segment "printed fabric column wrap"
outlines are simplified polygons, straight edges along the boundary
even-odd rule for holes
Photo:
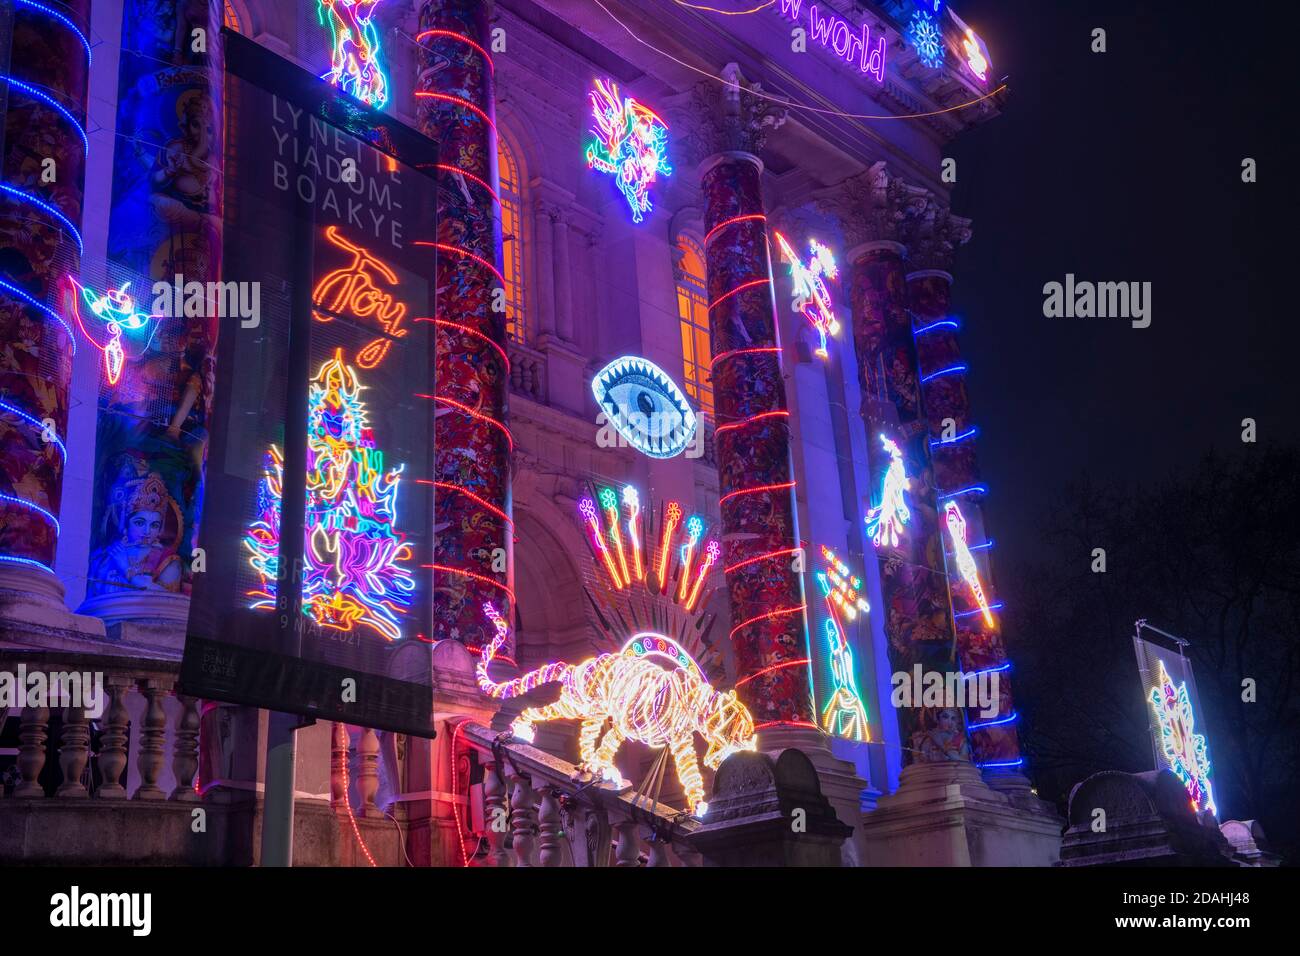
[[[512,444],[506,422],[509,370],[506,352],[499,189],[488,4],[475,0],[424,0],[419,18],[420,70],[416,93],[421,131],[440,144],[437,261],[435,477],[434,639],[457,639],[473,647],[483,647],[496,635],[481,606],[490,600],[507,620],[513,619],[513,535],[510,467]],[[501,655],[513,657],[513,646],[506,644]]]
[[[80,610],[112,622],[187,619],[194,549],[202,512],[204,476],[218,334],[217,307],[205,290],[221,278],[223,139],[222,3],[217,0],[124,0],[118,92],[117,129],[107,254],[110,282],[129,278],[138,309],[160,316],[147,348],[127,363],[116,386],[101,380],[97,424],[90,555],[86,599]],[[186,290],[161,309],[154,309],[153,282]]]
[[[816,727],[809,682],[806,608],[795,556],[799,545],[787,405],[781,362],[758,158],[742,153],[726,153],[706,164],[701,183],[705,198],[706,256],[716,416],[715,447],[719,480],[725,568],[734,631],[732,638],[739,696],[753,714],[758,728],[784,723]]]
[[[979,471],[965,375],[964,371],[937,376],[921,384],[921,400],[927,414],[936,487],[953,491],[979,486]],[[950,319],[951,276],[938,269],[908,275],[908,292],[914,318],[919,369],[923,380],[936,372],[964,367],[954,325]],[[992,627],[987,624],[971,591],[949,557],[949,581],[957,637],[958,657],[963,671],[970,673],[1003,667],[1008,662],[996,610]],[[997,716],[983,716],[968,708],[968,725],[974,761],[990,776],[1017,772],[1021,757],[1015,720],[1010,676],[1005,670],[998,672],[1000,704]],[[967,544],[972,547],[987,604],[996,604],[988,550],[977,547],[988,541],[979,496],[971,492],[956,499],[967,526]],[[952,441],[942,441],[946,421],[951,420]],[[949,555],[954,550],[951,536],[942,535]]]
[[[87,145],[85,131],[90,52],[87,40],[90,0],[72,0],[55,11],[37,3],[11,3],[12,43],[4,92],[6,103],[0,175],[0,574],[13,582],[38,576],[40,590],[62,595],[53,575],[64,472],[68,453],[65,442],[73,355],[77,346],[62,304],[63,275],[78,272]]]
[[[874,546],[880,573],[883,608],[872,612],[882,614],[894,672],[942,674],[955,670],[954,634],[936,495],[928,444],[929,426],[921,402],[916,348],[908,305],[901,245],[881,240],[853,250],[850,285],[854,338],[864,399],[863,415],[867,430],[870,483],[873,496],[880,495],[892,457],[882,445],[881,434],[898,444],[910,484],[905,498],[910,514],[895,547],[889,541]],[[905,749],[905,763],[970,759],[961,709],[939,706],[920,707],[921,701],[897,708],[900,738]]]

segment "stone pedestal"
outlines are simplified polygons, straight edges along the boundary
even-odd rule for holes
[[[898,791],[879,800],[877,808],[863,816],[862,827],[868,866],[1052,866],[1058,861],[1063,822],[1049,806],[1030,794],[1017,797],[995,791],[985,784],[978,770],[966,760],[913,764],[903,770]]]
[[[776,759],[784,750],[797,749],[807,757],[816,771],[821,792],[833,809],[838,820],[852,830],[852,835],[841,844],[841,864],[848,867],[865,866],[865,845],[860,824],[863,791],[867,782],[859,777],[853,764],[837,757],[828,748],[828,740],[820,731],[786,725],[777,725],[759,731],[759,750]]]
[[[64,587],[58,579],[42,569],[6,564],[0,571],[0,642],[27,644],[34,637],[36,646],[48,646],[62,639],[77,641],[104,639],[104,625],[99,619],[70,612],[63,603]]]
[[[841,822],[820,788],[817,771],[805,753],[789,748],[775,757],[765,753],[741,752],[729,757],[718,770],[703,827],[687,838],[691,847],[702,855],[706,866],[841,866],[841,847],[852,830]]]

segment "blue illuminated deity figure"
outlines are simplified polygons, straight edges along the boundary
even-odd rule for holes
[[[867,528],[876,547],[888,546],[898,548],[903,530],[910,519],[910,511],[905,500],[905,493],[910,487],[910,480],[906,474],[901,450],[897,443],[882,434],[880,440],[891,460],[883,479],[880,505],[870,508],[866,518]]]
[[[396,530],[398,485],[404,466],[385,470],[382,450],[377,450],[360,395],[362,388],[353,369],[343,363],[340,349],[311,382],[308,428],[303,596],[302,612],[323,627],[347,632],[365,626],[390,642],[403,637],[399,618],[410,608],[416,584],[405,565],[414,555],[403,534]],[[258,517],[244,537],[251,564],[260,579],[260,589],[249,592],[255,609],[273,609],[275,602],[279,557],[283,454],[272,445],[258,493]]]
[[[907,29],[907,35],[915,50],[922,64],[928,68],[937,69],[944,65],[945,51],[940,29],[933,16],[921,9],[914,14]]]
[[[381,110],[388,101],[388,82],[379,62],[380,48],[378,31],[373,19],[380,0],[317,0],[319,21],[324,24],[327,16],[332,35],[332,52],[331,69],[321,77],[367,105]]]
[[[1208,810],[1217,814],[1209,778],[1210,767],[1205,736],[1194,733],[1195,719],[1186,682],[1174,687],[1162,661],[1158,661],[1157,683],[1149,697],[1155,712],[1160,730],[1163,754],[1171,769],[1182,781],[1187,790],[1193,809],[1197,811]]]
[[[591,132],[596,139],[587,146],[585,155],[590,168],[615,177],[616,184],[628,203],[635,223],[641,223],[653,207],[649,195],[649,188],[659,175],[670,176],[673,171],[667,160],[667,126],[658,115],[632,98],[621,98],[618,86],[614,81],[597,79],[589,96],[594,122]]]

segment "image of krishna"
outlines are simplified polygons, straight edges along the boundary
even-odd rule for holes
[[[183,593],[182,564],[178,549],[183,526],[182,510],[157,472],[140,473],[128,462],[120,471],[111,488],[103,539],[110,542],[92,555],[87,590],[87,597],[124,589]]]

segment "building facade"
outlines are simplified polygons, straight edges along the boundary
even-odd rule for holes
[[[349,92],[439,144],[430,590],[434,740],[322,721],[297,732],[295,854],[300,863],[383,865],[837,862],[1050,865],[1056,858],[1061,823],[1033,797],[1019,739],[958,326],[949,309],[955,252],[973,225],[951,208],[948,143],[968,127],[995,119],[1006,91],[986,42],[943,2],[597,3],[596,0],[401,0],[335,11],[335,3],[84,0],[79,5],[12,4],[0,306],[7,317],[0,455],[0,661],[106,674],[108,707],[87,720],[72,709],[12,706],[0,745],[9,777],[0,803],[0,858],[254,863],[265,780],[265,710],[186,696],[177,678],[198,564],[236,559],[204,548],[205,481],[228,423],[212,410],[239,323],[207,312],[163,324],[140,352],[68,321],[60,274],[241,281],[222,266],[250,255],[228,180],[285,146],[279,135],[237,135],[239,100],[223,85],[222,27],[321,77],[339,49],[339,23],[375,39],[379,77],[341,56]],[[752,751],[704,768],[709,811],[679,814],[694,803],[684,768],[693,758],[636,743],[635,734],[614,760],[631,787],[595,798],[573,779],[589,743],[573,720],[537,721],[532,742],[506,733],[526,707],[555,701],[553,687],[493,691],[474,672],[497,631],[480,608],[495,604],[508,637],[493,665],[493,680],[605,654],[635,629],[640,604],[753,719]],[[809,837],[756,836],[757,797],[818,793]],[[896,674],[917,682],[963,673],[997,692],[982,705],[948,698],[898,701]],[[685,418],[638,443],[626,403],[661,401]],[[106,368],[124,362],[129,389],[108,384]],[[59,178],[42,181],[41,149],[59,162]],[[597,404],[601,383],[634,396]],[[207,813],[206,837],[191,832],[196,808]],[[121,801],[105,838],[105,802]]]

